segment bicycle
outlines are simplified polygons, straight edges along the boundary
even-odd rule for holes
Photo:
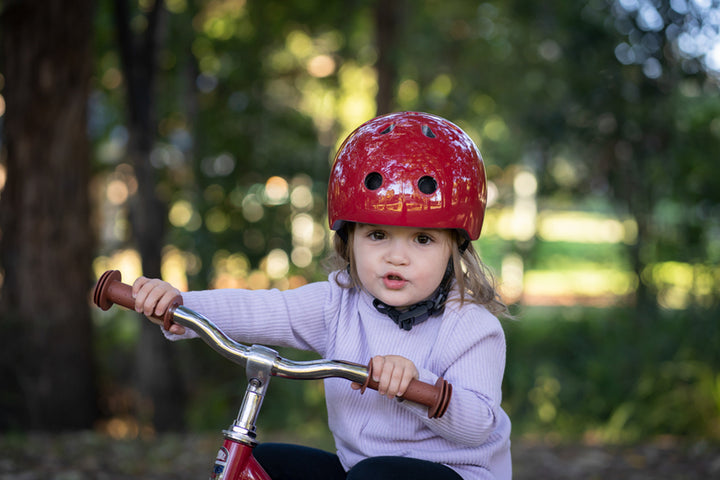
[[[327,360],[295,361],[280,357],[277,351],[262,345],[244,345],[229,338],[206,317],[182,305],[182,298],[177,296],[163,316],[151,318],[155,323],[162,324],[167,331],[173,322],[192,330],[213,349],[228,360],[245,367],[248,384],[237,416],[228,429],[222,431],[224,441],[216,456],[210,478],[212,480],[272,480],[255,459],[252,452],[257,445],[256,422],[272,376],[298,380],[317,380],[334,377],[341,378],[360,384],[360,395],[368,388],[377,390],[379,384],[372,380],[372,362],[367,366],[341,360]],[[452,395],[452,385],[441,377],[432,385],[416,380],[412,381],[402,399],[428,406],[428,418],[439,418],[445,413]],[[120,271],[108,269],[98,280],[93,293],[93,304],[106,311],[114,304],[133,310],[135,302],[132,296],[132,286],[122,283]]]

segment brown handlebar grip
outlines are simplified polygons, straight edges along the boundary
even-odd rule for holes
[[[441,377],[437,381],[434,386],[418,380],[412,380],[402,398],[428,407],[428,418],[439,418],[443,416],[447,409],[452,395],[452,385]],[[372,380],[372,362],[369,363],[368,370],[368,376],[366,381],[361,387],[361,394],[368,387],[377,391],[378,383]]]
[[[95,287],[93,294],[93,303],[103,310],[108,310],[113,304],[117,304],[128,309],[134,310],[135,306],[135,300],[132,295],[132,287],[121,282],[121,273],[117,270],[108,270],[102,274]],[[172,320],[174,311],[177,306],[182,305],[182,298],[179,294],[171,302],[170,306],[162,317],[152,316],[156,323],[162,324],[164,329],[167,331],[174,322]]]

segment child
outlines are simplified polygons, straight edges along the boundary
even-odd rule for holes
[[[330,227],[335,231],[334,248],[341,267],[327,280],[287,291],[218,290],[182,293],[184,305],[208,317],[236,341],[292,347],[315,351],[323,357],[366,363],[371,357],[379,394],[392,398],[402,395],[413,378],[432,384],[441,376],[453,385],[453,394],[445,415],[438,419],[427,419],[427,408],[408,402],[391,401],[380,395],[358,395],[359,385],[338,379],[324,380],[330,427],[335,439],[337,454],[292,445],[260,444],[254,454],[273,479],[380,479],[399,478],[426,479],[511,479],[510,422],[500,405],[505,359],[505,336],[495,314],[507,313],[470,242],[480,236],[486,201],[485,171],[480,153],[471,139],[454,124],[430,114],[405,112],[380,116],[362,125],[347,138],[336,155],[329,183],[328,208]],[[137,312],[162,314],[178,291],[164,281],[139,278],[133,286]],[[194,336],[179,325],[170,327],[169,338]]]

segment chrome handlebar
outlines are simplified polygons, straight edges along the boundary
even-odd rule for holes
[[[372,362],[367,366],[344,361],[323,359],[310,361],[294,361],[280,357],[276,351],[259,345],[247,346],[231,339],[211,321],[202,315],[182,305],[182,297],[177,295],[164,315],[151,318],[155,323],[160,323],[167,331],[174,322],[192,330],[220,355],[233,362],[245,367],[247,371],[258,372],[268,370],[270,375],[285,378],[310,380],[334,377],[346,379],[361,384],[361,394],[367,387],[377,390],[379,384],[372,379]],[[447,409],[452,393],[452,385],[441,377],[434,386],[417,380],[412,381],[402,398],[407,400],[427,406],[429,418],[440,418]],[[99,279],[94,289],[93,298],[94,303],[103,310],[108,310],[114,303],[129,309],[134,309],[135,301],[132,295],[132,287],[121,282],[121,273],[116,270],[108,270]]]
[[[276,356],[271,368],[271,375],[290,379],[313,380],[335,377],[342,378],[358,383],[363,384],[368,380],[368,367],[350,362],[329,360],[295,361]],[[192,330],[220,355],[233,362],[244,367],[248,365],[254,353],[253,348],[232,340],[208,319],[202,315],[179,304],[173,311],[173,322]]]

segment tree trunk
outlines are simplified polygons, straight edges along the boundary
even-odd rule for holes
[[[8,180],[0,197],[0,261],[4,270],[0,303],[0,385],[0,432],[10,428],[65,430],[90,428],[97,416],[92,349],[92,328],[88,299],[92,281],[91,266],[94,242],[89,219],[90,150],[86,133],[88,101],[92,68],[92,22],[94,6],[92,1],[29,0],[21,2],[5,2],[0,23],[2,35],[2,71],[5,79],[4,158]]]
[[[394,108],[394,93],[397,81],[397,40],[404,1],[377,1],[374,8],[376,30],[375,35],[378,54],[377,64],[378,90],[376,97],[377,109],[377,114],[390,113]]]
[[[155,110],[155,84],[159,39],[162,35],[162,23],[165,13],[162,2],[156,2],[147,16],[147,27],[142,36],[132,36],[130,29],[130,17],[127,0],[115,0],[115,16],[120,54],[127,87],[127,102],[129,122],[128,160],[134,168],[138,183],[137,193],[131,198],[130,219],[134,238],[141,257],[143,274],[152,278],[161,278],[161,257],[166,225],[166,207],[156,194],[157,179],[150,158],[157,129],[157,122]],[[142,420],[150,420],[157,431],[181,430],[184,426],[184,392],[179,371],[173,358],[174,350],[155,325],[143,319],[136,354],[136,374],[138,390],[143,400],[139,406]]]

